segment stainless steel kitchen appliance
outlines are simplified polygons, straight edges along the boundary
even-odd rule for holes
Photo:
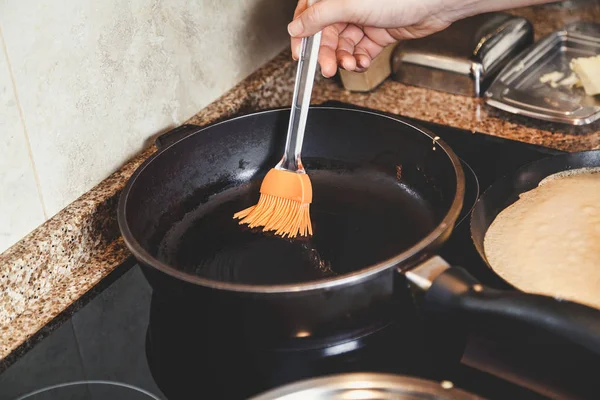
[[[531,23],[524,18],[504,13],[488,13],[459,20],[441,32],[419,39],[405,41],[396,47],[392,60],[393,79],[406,84],[462,95],[479,97],[483,94],[495,76],[510,60],[533,42],[533,28]]]

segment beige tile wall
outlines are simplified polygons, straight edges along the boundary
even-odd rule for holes
[[[0,0],[0,27],[2,34],[0,56],[0,252],[102,180],[142,148],[158,133],[181,123],[226,91],[281,50],[288,43],[286,27],[294,8],[294,0],[115,0],[111,1],[83,0],[52,1],[48,0]]]
[[[32,162],[28,150],[28,145],[11,80],[9,67],[4,53],[0,51],[0,251],[14,242],[44,221],[44,216],[40,194],[37,187]]]

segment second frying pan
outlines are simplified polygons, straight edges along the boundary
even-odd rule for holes
[[[532,293],[518,290],[511,292],[485,287],[472,279],[465,270],[447,265],[443,259],[434,257],[430,259],[426,267],[419,266],[414,270],[405,272],[409,280],[426,290],[425,305],[443,314],[456,315],[465,320],[489,319],[495,317],[508,323],[519,322],[531,328],[540,328],[552,334],[568,339],[600,355],[597,340],[600,336],[600,330],[596,320],[596,309],[574,301],[563,300],[559,295]],[[503,177],[494,183],[480,198],[473,209],[471,221],[471,233],[473,242],[480,256],[495,274],[503,278],[503,273],[494,269],[487,260],[484,249],[484,240],[487,231],[496,217],[505,209],[519,199],[519,195],[537,187],[542,180],[553,174],[576,169],[600,167],[600,150],[557,155],[534,162],[523,167],[514,174]],[[517,283],[504,280],[510,286],[520,289]],[[421,275],[429,277],[420,284]],[[558,318],[558,309],[565,319]],[[562,279],[559,275],[555,279]]]
[[[492,223],[501,212],[518,200],[520,195],[537,187],[542,180],[551,175],[566,171],[587,168],[595,168],[600,167],[600,150],[587,151],[557,155],[538,160],[524,166],[514,173],[503,177],[497,181],[483,193],[477,202],[472,212],[471,225],[471,235],[475,246],[479,254],[489,267],[509,285],[519,289],[524,289],[527,284],[511,281],[504,271],[494,268],[487,259],[484,248],[484,241],[487,232]],[[549,276],[552,280],[567,281],[564,275]],[[556,274],[561,273],[549,267],[548,274]],[[559,297],[558,293],[554,294],[550,288],[544,292]],[[586,274],[586,271],[578,270],[569,273]],[[588,271],[591,279],[594,271]],[[600,192],[597,200],[600,204]],[[532,273],[531,279],[537,279]]]

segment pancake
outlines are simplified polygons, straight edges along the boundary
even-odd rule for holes
[[[577,302],[600,309],[600,168],[567,171],[547,177],[534,189],[522,194],[518,200],[499,214],[488,229],[484,241],[484,251],[489,264],[498,275],[517,288],[526,292],[547,295]]]

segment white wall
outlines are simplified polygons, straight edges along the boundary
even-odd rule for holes
[[[275,55],[287,44],[286,25],[293,13],[294,1],[288,0],[58,0],[0,0],[0,253],[106,177],[137,152],[157,133],[183,122]]]

